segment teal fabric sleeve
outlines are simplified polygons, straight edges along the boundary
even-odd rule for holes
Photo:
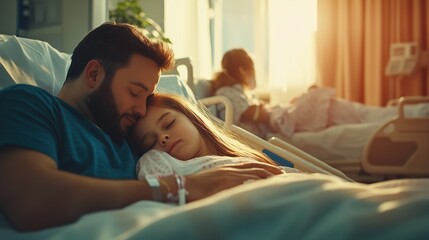
[[[127,143],[123,142],[120,146],[112,142],[109,136],[77,111],[66,103],[42,89],[28,85],[22,84],[10,87],[0,91],[0,148],[11,146],[30,149],[45,154],[55,161],[59,169],[88,176],[112,179],[125,179],[136,178],[135,168],[137,160],[133,155]]]

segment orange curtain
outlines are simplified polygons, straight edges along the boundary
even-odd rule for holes
[[[396,98],[402,96],[429,96],[429,74],[427,69],[429,38],[429,19],[428,15],[429,9],[429,1],[423,0],[318,0],[317,53],[317,63],[319,75],[318,83],[323,86],[335,87],[338,97],[361,102],[370,105],[385,105],[390,98]],[[388,61],[390,44],[397,42],[414,42],[418,44],[420,61],[413,74],[399,78],[390,78],[385,75],[385,68]],[[392,92],[392,86],[396,91]]]

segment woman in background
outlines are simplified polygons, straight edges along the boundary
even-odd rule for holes
[[[240,48],[227,51],[224,55],[222,61],[222,71],[215,73],[212,82],[212,95],[219,95],[227,97],[231,102],[233,106],[233,123],[261,137],[265,137],[263,133],[267,130],[264,126],[270,126],[270,121],[271,109],[248,93],[256,87],[255,70],[253,61],[246,51]],[[218,115],[221,119],[225,119],[225,111],[224,106],[220,104],[216,106]],[[269,130],[274,131],[274,129],[269,128]]]
[[[213,75],[212,86],[213,95],[218,95],[227,97],[231,102],[233,106],[233,123],[263,138],[267,138],[274,133],[279,133],[283,136],[288,137],[292,136],[294,132],[305,131],[318,131],[333,125],[376,122],[384,122],[397,115],[397,107],[382,107],[366,106],[360,103],[337,98],[335,96],[335,90],[332,88],[322,88],[315,86],[310,87],[308,91],[295,99],[290,103],[280,106],[270,106],[259,101],[249,93],[256,87],[254,63],[249,54],[242,48],[228,50],[224,55],[221,64],[223,69]],[[429,104],[405,105],[405,116],[429,116]],[[225,111],[224,106],[219,104],[217,107],[217,111],[220,118],[224,119]]]

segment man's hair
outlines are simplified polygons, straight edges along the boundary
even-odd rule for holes
[[[72,60],[67,74],[65,83],[71,82],[78,77],[83,71],[87,64],[91,60],[99,60],[106,72],[106,79],[111,79],[118,68],[124,67],[129,63],[130,57],[134,54],[139,54],[152,60],[159,66],[161,70],[168,70],[174,66],[174,55],[170,46],[162,42],[153,41],[143,35],[141,31],[133,25],[122,23],[104,23],[87,34],[81,41],[74,50],[71,58]]]
[[[178,111],[184,114],[188,118],[189,118],[202,136],[208,147],[212,149],[218,156],[246,157],[271,164],[276,165],[271,159],[247,145],[238,140],[238,136],[231,131],[223,127],[221,122],[217,119],[215,119],[208,109],[201,104],[199,106],[192,103],[183,97],[175,94],[155,93],[148,97],[147,104],[148,108],[152,106],[164,107]],[[137,134],[133,128],[130,133],[129,141],[131,146],[136,153],[140,155],[143,154],[150,149],[141,149],[142,147],[135,137]]]

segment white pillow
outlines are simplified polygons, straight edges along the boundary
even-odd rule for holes
[[[170,93],[177,94],[183,96],[189,100],[193,103],[196,103],[196,98],[194,94],[188,85],[182,80],[181,79],[179,75],[161,75],[161,77],[158,85],[155,91],[158,92]]]
[[[0,34],[0,61],[1,65],[0,70],[0,89],[13,84],[24,83],[38,86],[46,90],[51,93],[56,95],[64,81],[68,67],[71,61],[70,54],[62,53],[51,46],[47,43],[42,41]]]

